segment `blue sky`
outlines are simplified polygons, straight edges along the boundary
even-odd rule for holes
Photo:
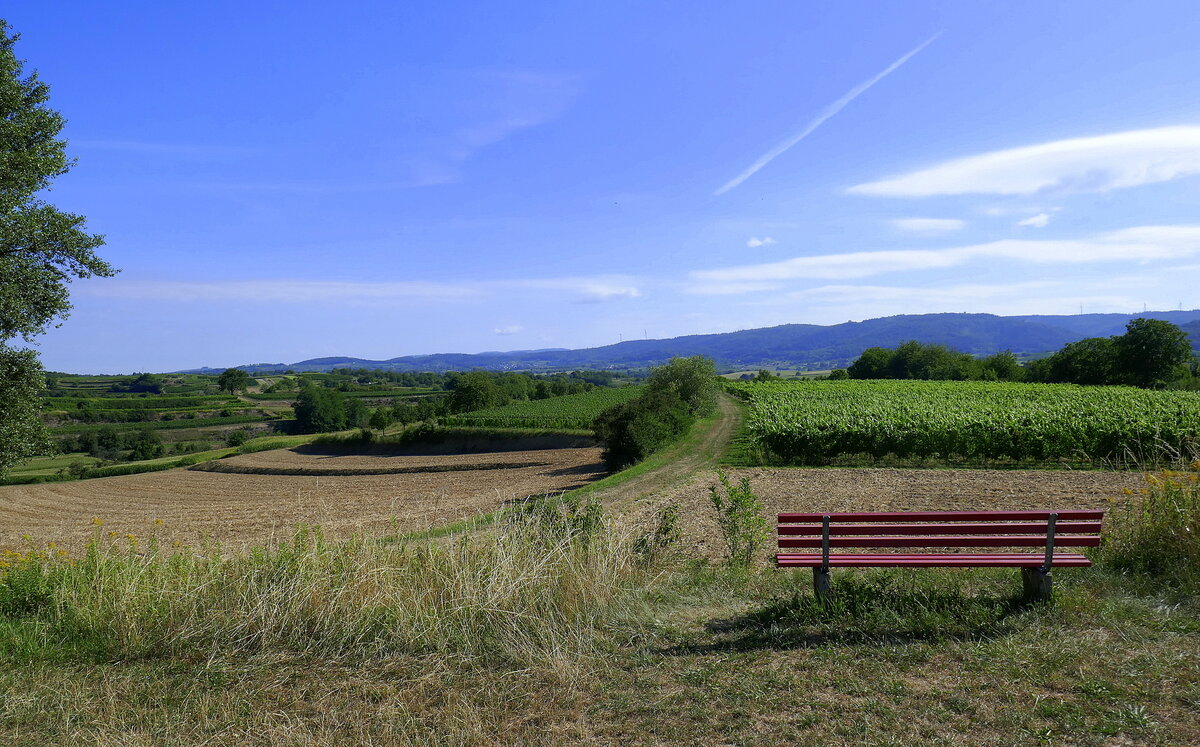
[[[48,196],[60,207],[87,215],[120,276],[75,283],[73,316],[39,340],[43,362],[56,371],[116,372],[291,361],[329,354],[382,359],[404,354],[589,346],[627,339],[926,312],[1067,313],[1200,307],[1200,6],[1193,2],[1011,2],[497,3],[40,2],[9,0],[0,13],[23,36],[17,51],[50,85],[78,166]]]

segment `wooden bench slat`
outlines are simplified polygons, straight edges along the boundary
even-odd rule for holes
[[[778,513],[779,524],[796,523],[820,523],[826,515],[833,522],[913,522],[930,521],[935,522],[1048,520],[1051,514],[1057,514],[1059,520],[1084,520],[1097,521],[1102,519],[1104,510],[1068,510],[1062,511],[1042,510],[1020,511],[943,511],[921,512],[849,512],[824,514],[820,513]]]
[[[972,535],[964,536],[953,536],[855,537],[830,537],[829,547],[849,548],[926,547],[1045,547],[1047,543],[1046,534],[1040,535],[1014,536],[999,535],[987,536]],[[1055,545],[1065,547],[1096,547],[1100,545],[1100,536],[1068,536],[1055,537]],[[822,537],[781,537],[778,542],[780,548],[820,548],[823,544]]]
[[[1044,555],[1027,553],[992,555],[946,555],[925,553],[912,555],[893,554],[886,555],[851,554],[847,555],[830,555],[829,567],[989,567],[1034,568],[1042,566]],[[780,554],[777,558],[777,567],[800,567],[819,568],[822,564],[821,554]],[[1088,567],[1092,563],[1086,556],[1071,554],[1055,555],[1051,564],[1055,567]]]
[[[984,523],[972,524],[958,523],[936,524],[830,524],[830,536],[849,535],[887,535],[946,534],[950,535],[993,534],[1000,532],[1025,533],[1047,533],[1048,522],[1037,522],[1011,523]],[[1102,528],[1101,522],[1068,522],[1056,524],[1056,534],[1100,533]],[[776,530],[780,536],[822,536],[822,524],[779,525]]]

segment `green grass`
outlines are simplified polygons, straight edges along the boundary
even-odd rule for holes
[[[114,424],[106,423],[71,425],[53,428],[52,435],[64,435],[96,432],[105,428],[114,428],[118,430],[167,430],[214,427],[220,426],[263,422],[279,419],[283,415],[236,415],[221,417],[181,419],[177,420]]]
[[[448,425],[480,427],[570,429],[588,429],[599,414],[610,407],[627,402],[640,394],[644,388],[639,386],[625,387],[602,387],[586,392],[546,399],[515,402],[505,406],[476,411],[448,417],[444,420]]]
[[[571,533],[568,515],[537,511],[503,519],[485,541],[418,547],[357,541],[327,544],[309,530],[292,543],[245,553],[174,551],[119,540],[68,566],[35,559],[0,583],[0,736],[39,744],[77,739],[175,744],[214,741],[351,744],[367,741],[434,744],[563,743],[856,745],[861,744],[1190,744],[1200,740],[1200,603],[1163,597],[1154,578],[1116,576],[1102,568],[1059,572],[1054,606],[1023,604],[1016,573],[1004,571],[837,571],[830,607],[812,601],[808,573],[773,572],[764,562],[743,573],[688,558],[685,550],[646,561],[633,552],[632,534],[605,528]]]

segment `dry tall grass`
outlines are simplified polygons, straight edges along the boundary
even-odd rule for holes
[[[494,535],[445,547],[392,545],[363,539],[326,543],[318,528],[300,529],[291,543],[227,557],[216,545],[201,551],[165,548],[131,538],[93,541],[85,557],[72,561],[44,553],[30,555],[0,574],[0,653],[38,659],[68,649],[108,659],[203,653],[209,655],[283,650],[330,657],[436,653],[567,670],[592,648],[598,630],[631,611],[654,572],[626,534],[612,528],[595,505],[540,505],[508,514]]]

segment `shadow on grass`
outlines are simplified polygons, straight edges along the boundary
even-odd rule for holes
[[[836,574],[829,604],[817,602],[808,583],[794,583],[789,592],[736,617],[709,621],[698,640],[676,646],[667,653],[692,654],[704,652],[873,645],[895,645],[952,640],[985,640],[1014,633],[1032,624],[1047,607],[1030,601],[1007,584],[999,583],[995,577],[984,578],[985,583],[972,585],[942,574],[879,571],[864,574]]]

